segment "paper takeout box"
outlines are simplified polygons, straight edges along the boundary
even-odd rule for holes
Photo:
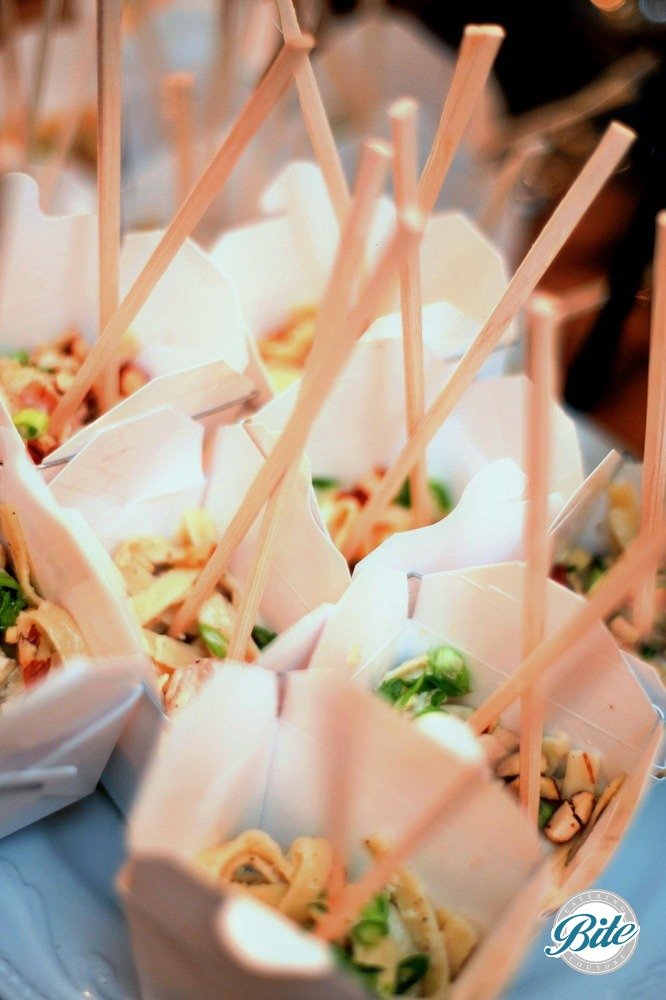
[[[220,428],[204,454],[204,430],[198,423],[175,411],[162,409],[101,432],[51,481],[51,489],[61,505],[73,508],[83,517],[105,551],[111,555],[122,541],[141,534],[174,535],[187,511],[202,506],[209,510],[221,534],[239,507],[272,442],[265,434],[256,444],[243,425]],[[304,473],[297,477],[280,536],[277,542],[260,611],[263,622],[274,631],[281,632],[322,603],[339,599],[350,581],[346,564],[318,520],[309,481]],[[130,801],[136,781],[147,761],[146,750],[162,729],[166,718],[160,701],[147,694],[147,701],[139,707],[105,780],[113,796],[124,807]],[[255,549],[259,521],[237,549],[229,568],[242,587]]]
[[[40,113],[36,128],[43,122],[60,120],[65,124],[66,116],[73,110],[95,104],[96,86],[94,59],[95,33],[95,4],[84,0],[69,7],[70,16],[55,27],[49,34],[49,47],[44,60],[44,72],[39,104]],[[65,164],[60,172],[49,210],[57,213],[96,210],[96,188],[94,172],[81,160]],[[13,42],[22,96],[29,99],[33,89],[35,68],[40,58],[41,28],[40,20],[33,20],[27,23],[19,23],[14,32]],[[3,172],[22,169],[25,154],[14,135],[0,134],[0,168]],[[26,168],[40,185],[53,158],[38,148],[36,156]],[[8,97],[7,88],[0,89],[0,119],[5,123],[15,107]],[[87,79],[80,76],[87,58]]]
[[[251,366],[245,330],[232,283],[221,275],[204,253],[190,241],[183,246],[131,327],[139,345],[137,363],[151,376],[151,382],[76,434],[46,459],[52,464],[71,455],[95,435],[100,428],[163,404],[193,416],[219,408],[217,422],[231,418],[231,404],[248,398],[254,387],[243,373]],[[36,184],[24,175],[13,174],[2,179],[0,192],[3,198],[3,244],[0,253],[0,350],[25,349],[56,338],[74,325],[91,341],[98,331],[97,223],[94,215],[46,216],[39,210]],[[121,295],[125,294],[157,244],[160,233],[129,234],[121,251]],[[14,428],[8,414],[0,407],[2,425]]]
[[[608,487],[612,482],[629,484],[635,492],[636,502],[640,506],[641,497],[642,465],[621,456],[613,451],[594,471],[586,482],[585,489],[569,503],[558,518],[552,533],[555,557],[563,549],[579,544],[595,555],[605,555],[614,549],[608,523],[609,506]]]
[[[443,482],[456,504],[452,513],[437,524],[393,535],[359,563],[356,572],[376,563],[415,572],[429,572],[521,557],[525,505],[524,434],[527,380],[521,375],[484,380],[471,384],[456,409],[435,435],[427,451],[429,476]],[[350,487],[374,470],[390,466],[407,440],[402,367],[402,346],[397,338],[391,336],[358,343],[311,431],[306,448],[313,476],[337,479]],[[583,482],[581,456],[575,426],[561,408],[552,404],[553,458],[550,488],[550,509],[553,519]],[[294,386],[262,408],[252,419],[252,423],[264,424],[275,434],[280,433],[294,404],[298,388]],[[426,406],[433,402],[452,369],[427,351],[424,365]]]
[[[76,622],[90,655],[51,672],[44,680],[0,708],[0,836],[4,836],[92,792],[140,692],[141,680],[149,668],[145,657],[138,655],[138,628],[121,598],[120,581],[113,565],[107,573],[97,557],[105,555],[83,518],[76,512],[61,509],[13,434],[0,430],[0,443],[5,457],[1,472],[0,497],[17,511],[30,556],[33,583],[43,597],[68,611]]]
[[[561,560],[566,552],[575,547],[581,547],[593,556],[605,556],[617,552],[617,542],[613,539],[609,525],[610,500],[608,490],[611,483],[630,486],[634,493],[637,506],[640,510],[642,491],[642,465],[612,451],[590,476],[578,493],[574,495],[561,513],[552,529],[552,534],[554,561]],[[655,706],[662,710],[666,707],[666,690],[664,686],[666,675],[666,659],[660,654],[649,660],[643,660],[633,656],[628,657],[631,666]]]
[[[330,22],[324,36],[312,55],[311,61],[346,172],[353,177],[361,143],[370,134],[391,140],[388,113],[391,103],[407,96],[414,98],[419,104],[418,157],[421,166],[426,161],[455,70],[456,55],[407,14],[385,8],[376,16],[350,16]],[[471,218],[477,218],[489,198],[493,177],[482,148],[496,128],[501,109],[500,91],[491,77],[484,89],[465,136],[450,168],[437,205],[464,211]],[[311,154],[297,122],[290,121],[287,132],[294,157]]]
[[[80,86],[73,69],[80,63],[85,42],[94,38],[95,5],[89,0],[79,0],[70,6],[70,17],[63,21],[50,33],[47,65],[40,100],[40,108],[44,116],[60,113],[79,103],[81,99]],[[38,19],[18,27],[14,34],[14,46],[24,93],[30,95],[40,45],[41,25]],[[96,97],[95,74],[91,70],[90,79],[84,91],[84,96],[94,103]],[[7,94],[0,94],[0,112],[4,119],[7,109],[6,104]]]
[[[376,566],[356,577],[341,602],[325,611],[322,622],[311,615],[294,638],[289,631],[279,638],[260,662],[279,672],[297,669],[336,669],[352,676],[360,684],[374,690],[389,669],[440,644],[450,644],[466,656],[474,690],[460,701],[475,707],[479,704],[520,665],[521,605],[525,566],[517,562],[435,574],[409,579],[404,573]],[[622,772],[629,774],[623,786],[569,864],[553,856],[557,890],[545,903],[550,908],[591,884],[604,868],[629,824],[645,786],[663,732],[662,715],[654,709],[607,629],[600,622],[590,633],[588,641],[573,648],[547,675],[545,731],[567,733],[573,748],[595,750],[601,755],[601,777],[604,785]],[[562,626],[581,607],[581,598],[552,581],[548,585],[547,636]],[[502,725],[519,732],[519,716],[517,702],[502,717]]]
[[[451,998],[494,997],[520,959],[532,929],[544,878],[542,848],[513,801],[489,778],[475,741],[455,719],[437,744],[378,701],[329,671],[293,674],[282,680],[267,670],[229,665],[211,682],[205,693],[176,719],[156,754],[129,823],[129,862],[120,880],[144,997],[155,999],[170,997],[251,998],[360,997],[356,987],[335,969],[326,950],[314,939],[268,909],[209,882],[193,860],[201,849],[231,838],[249,828],[262,828],[285,848],[300,835],[335,836],[354,877],[368,864],[359,844],[371,832],[395,841],[415,817],[456,781],[466,777],[466,792],[411,861],[433,900],[468,918],[478,929],[482,939],[451,990]]]
[[[261,203],[265,218],[224,233],[211,249],[211,257],[236,283],[243,312],[253,337],[259,340],[289,319],[294,309],[304,305],[316,305],[323,295],[338,245],[338,228],[321,172],[313,163],[307,161],[290,163],[265,191]],[[454,359],[463,353],[501,296],[507,284],[506,269],[500,254],[465,216],[454,212],[432,216],[427,225],[421,244],[424,343],[441,358]],[[394,226],[394,210],[388,198],[381,198],[368,241],[370,259],[374,258]],[[370,327],[365,337],[401,332],[397,288],[384,316]],[[515,339],[518,330],[514,323],[503,336],[502,346],[483,367],[486,374],[497,374],[506,369],[506,349]]]

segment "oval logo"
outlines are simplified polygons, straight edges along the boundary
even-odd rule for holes
[[[635,912],[624,899],[612,893],[601,890],[590,890],[573,896],[558,912],[551,933],[552,945],[544,947],[544,952],[549,957],[562,959],[573,969],[584,974],[601,975],[616,971],[630,959],[637,945],[640,928]]]

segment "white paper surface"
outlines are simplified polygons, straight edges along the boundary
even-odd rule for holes
[[[66,457],[93,437],[101,427],[160,405],[170,405],[193,416],[249,394],[253,386],[240,375],[251,365],[245,328],[234,287],[191,240],[186,242],[130,327],[138,342],[137,364],[154,380],[52,453],[50,461]],[[38,206],[38,191],[33,180],[19,173],[0,178],[0,195],[3,200],[3,243],[0,253],[0,325],[2,329],[1,351],[29,348],[62,335],[65,330],[75,325],[90,342],[98,331],[97,221],[95,215],[46,216]],[[126,293],[160,240],[161,233],[130,234],[122,245],[120,266],[121,296]],[[7,412],[0,407],[0,425],[15,430]],[[215,417],[217,423],[224,423],[228,416],[223,410]]]
[[[502,922],[504,912],[527,882],[533,883],[529,911],[533,917],[540,889],[534,880],[543,855],[536,834],[529,828],[515,803],[490,780],[483,765],[467,762],[454,751],[455,735],[447,748],[432,741],[378,699],[349,686],[333,673],[315,671],[288,675],[278,717],[278,677],[258,668],[226,667],[210,684],[206,696],[189,705],[175,721],[155,758],[129,825],[130,865],[124,879],[137,959],[149,981],[161,957],[170,962],[177,953],[171,946],[168,960],[160,929],[166,927],[185,950],[173,974],[181,976],[190,956],[211,947],[207,932],[181,933],[168,915],[184,905],[197,909],[213,897],[190,858],[202,848],[258,825],[286,847],[296,835],[326,835],[334,792],[346,774],[350,781],[347,813],[340,818],[352,868],[357,873],[367,862],[357,845],[371,830],[395,839],[415,815],[463,773],[469,773],[468,798],[412,860],[433,899],[472,919],[483,932]],[[231,919],[229,913],[215,922],[219,933],[216,961],[227,965],[231,973],[212,996],[239,998],[260,996],[267,961],[256,941],[255,924]],[[482,941],[465,972],[467,982],[473,982],[475,965],[484,961]],[[276,954],[272,954],[273,997],[292,996],[275,976]],[[312,975],[312,952],[304,943],[302,965]],[[453,988],[452,997],[473,996],[462,986]],[[294,959],[285,964],[283,976],[294,975]],[[159,866],[152,881],[145,877],[153,862]],[[492,828],[480,818],[493,814]],[[529,917],[520,926],[529,934]],[[167,865],[160,878],[159,861]],[[172,881],[167,869],[179,873]],[[502,985],[496,981],[489,997]]]
[[[270,218],[224,232],[211,250],[212,259],[236,282],[243,311],[253,336],[259,339],[286,321],[297,306],[317,304],[323,294],[337,248],[338,228],[321,172],[313,163],[295,161],[283,169],[262,197],[262,208]],[[499,253],[473,225],[459,212],[433,216],[428,222],[421,246],[424,341],[439,358],[456,358],[462,354],[502,294],[507,283],[506,270]],[[394,216],[392,202],[381,197],[368,241],[369,259],[374,259],[393,228]],[[371,326],[366,336],[383,336],[400,332],[399,300],[396,288],[390,313]],[[516,325],[511,326],[503,338],[504,344],[516,338]]]
[[[4,457],[0,483],[2,500],[17,511],[30,555],[33,581],[43,597],[70,612],[81,633],[90,657],[51,672],[44,680],[5,705],[0,712],[0,829],[2,837],[90,792],[96,785],[149,668],[146,658],[138,654],[138,627],[123,599],[117,572],[78,513],[60,508],[14,435],[0,430],[0,448]],[[44,773],[37,781],[29,777],[35,769]],[[63,767],[69,776],[63,783],[58,776]]]
[[[474,689],[461,701],[474,707],[480,704],[520,665],[521,606],[524,566],[514,562],[426,575],[421,580],[415,600],[409,597],[406,575],[374,565],[356,577],[342,600],[327,613],[324,628],[311,629],[310,643],[295,644],[289,631],[277,639],[273,654],[278,663],[287,661],[291,651],[293,670],[340,671],[373,691],[391,668],[438,645],[449,644],[462,651],[468,662]],[[633,815],[661,741],[662,721],[608,630],[599,622],[585,643],[579,643],[549,672],[546,685],[545,731],[567,733],[574,748],[594,750],[601,755],[601,781],[606,784],[622,771],[629,774],[624,789],[610,805],[571,865],[557,876],[560,887],[544,906],[591,883],[609,860]],[[551,581],[548,587],[547,635],[564,624],[580,608],[583,599]],[[502,715],[502,724],[519,731],[519,705],[515,703]]]
[[[524,437],[525,377],[516,374],[472,383],[451,416],[434,436],[427,452],[429,476],[442,482],[448,488],[456,505],[452,513],[438,524],[393,535],[358,565],[357,574],[369,565],[383,564],[408,572],[429,572],[516,558],[522,555],[525,480]],[[375,469],[390,467],[406,441],[401,343],[395,338],[360,341],[311,430],[306,450],[314,476],[335,478],[350,486]],[[553,520],[583,481],[581,453],[573,421],[558,406],[552,405],[553,447],[549,508]],[[293,408],[298,390],[296,385],[265,405],[252,419],[252,423],[264,424],[275,434],[281,433]],[[425,374],[426,406],[432,403],[452,369],[426,351]]]
[[[111,556],[122,541],[141,534],[156,534],[171,537],[179,529],[185,511],[203,506],[209,510],[220,532],[226,528],[262,462],[262,455],[242,425],[219,429],[204,463],[203,430],[196,422],[173,410],[161,409],[103,431],[51,480],[50,488],[59,502],[74,509],[106,552],[104,558]],[[312,493],[305,474],[296,479],[292,501],[287,506],[283,530],[277,543],[260,612],[261,621],[279,633],[324,602],[336,602],[349,584],[349,572],[344,560],[312,514]],[[126,806],[145,765],[145,747],[161,732],[166,716],[156,705],[145,702],[141,717],[131,718],[114,759],[113,798]],[[235,554],[230,566],[231,573],[242,585],[252,556],[258,525],[254,526]],[[132,731],[139,725],[146,740]],[[137,637],[133,649],[141,649],[141,638]]]

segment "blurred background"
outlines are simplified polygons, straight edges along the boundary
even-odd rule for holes
[[[351,174],[361,136],[386,130],[386,107],[407,92],[419,100],[424,158],[437,121],[464,25],[469,22],[497,22],[508,32],[496,65],[496,78],[445,187],[442,205],[463,210],[503,248],[510,269],[514,267],[591,151],[607,121],[615,117],[637,129],[639,136],[628,162],[615,175],[544,279],[543,287],[558,297],[562,315],[563,392],[570,405],[587,413],[638,454],[642,453],[650,311],[650,274],[655,213],[666,205],[665,70],[666,0],[560,0],[539,4],[525,0],[415,0],[408,2],[373,0],[303,0],[297,5],[301,23],[319,38],[314,65],[346,167]],[[130,0],[125,4],[123,213],[126,228],[167,223],[178,202],[178,181],[170,139],[174,115],[164,103],[163,78],[176,70],[192,73],[193,170],[197,171],[279,44],[278,20],[272,0]],[[77,117],[78,141],[68,153],[67,171],[46,178],[55,207],[94,207],[94,58],[94,3],[89,0],[1,0],[2,62],[0,169],[14,169],[12,137],[14,81],[23,74],[25,88],[36,87],[33,68],[45,17],[54,18],[65,41],[48,54],[41,83],[41,118],[32,135],[31,169],[47,172],[65,125]],[[198,236],[210,243],[223,227],[256,217],[263,189],[283,164],[293,157],[312,155],[292,96],[247,153],[234,181]]]

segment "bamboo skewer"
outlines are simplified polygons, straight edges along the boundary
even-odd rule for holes
[[[383,143],[369,142],[363,148],[354,197],[343,232],[338,254],[319,312],[315,336],[318,350],[312,354],[304,376],[304,393],[321,384],[321,374],[326,378],[330,342],[337,337],[349,310],[355,280],[362,263],[368,230],[376,202],[386,174],[389,152]],[[259,611],[282,516],[294,485],[296,472],[301,458],[300,452],[296,452],[290,467],[270,497],[264,515],[250,570],[237,612],[234,631],[228,652],[230,658],[243,659],[247,645]]]
[[[417,247],[407,257],[400,270],[400,291],[407,428],[408,437],[414,433],[425,411],[424,368],[422,333],[422,293],[419,248]],[[389,111],[392,132],[395,202],[399,211],[416,202],[418,196],[417,123],[417,104],[412,100],[404,99],[395,103]],[[413,523],[417,527],[429,523],[431,508],[428,483],[426,459],[423,455],[414,467],[409,480]]]
[[[624,595],[660,557],[666,545],[666,521],[662,521],[657,532],[646,541],[636,541],[610,572],[592,599],[584,604],[576,615],[551,637],[539,645],[521,665],[518,671],[501,686],[469,719],[476,733],[481,733],[518,697],[578,641],[621,600]],[[471,782],[483,775],[483,769],[462,774],[456,783],[419,815],[397,844],[367,870],[360,880],[342,893],[338,903],[318,922],[317,934],[327,940],[333,940],[343,933],[365,903],[384,888],[395,872],[432,833],[448,811],[452,813],[469,799]]]
[[[314,153],[323,175],[339,226],[343,226],[349,207],[350,197],[347,183],[334,139],[311,63],[309,58],[300,62],[294,69],[295,81],[306,127]],[[277,0],[282,29],[286,42],[296,42],[302,35],[294,7],[293,0]]]
[[[504,331],[523,306],[549,266],[622,158],[635,138],[634,132],[616,122],[610,125],[596,149],[553,213],[515,273],[507,288],[477,336],[463,356],[438,397],[420,422],[418,427],[361,511],[342,550],[347,558],[356,550],[369,525],[398,492],[402,484],[436,432],[450,414],[477,373],[498,343]]]
[[[97,131],[99,294],[99,330],[101,335],[118,308],[121,224],[120,190],[121,178],[122,57],[121,25],[122,11],[122,0],[97,0],[97,62],[98,84],[98,122]],[[105,367],[98,381],[98,391],[102,410],[106,411],[116,403],[119,395],[119,367],[110,361]]]
[[[485,731],[515,699],[519,697],[539,678],[545,678],[546,672],[601,620],[605,620],[624,598],[657,564],[666,549],[666,520],[662,520],[655,531],[648,538],[636,539],[599,584],[590,598],[582,606],[578,612],[555,633],[541,643],[521,664],[517,671],[502,684],[470,717],[469,723],[477,734]]]
[[[29,155],[33,144],[40,113],[44,84],[47,77],[52,37],[61,19],[65,0],[45,0],[40,26],[40,32],[33,74],[33,79],[27,118],[27,151]]]
[[[463,768],[457,777],[426,809],[421,812],[396,844],[371,864],[357,882],[349,885],[340,893],[337,902],[332,900],[329,912],[321,917],[315,928],[317,935],[326,941],[334,941],[344,934],[366,904],[386,887],[396,872],[431,834],[442,821],[447,812],[452,815],[463,808],[473,794],[477,783],[487,779],[485,766]]]
[[[417,242],[422,232],[421,214],[411,210],[399,220],[397,229],[363,287],[358,304],[351,312],[326,351],[322,351],[319,363],[304,375],[297,405],[284,431],[251,486],[222,540],[174,619],[170,631],[171,636],[180,635],[192,621],[201,603],[211,594],[226,568],[233,553],[253,522],[268,497],[297,455],[303,450],[309,431],[359,335],[394,279],[399,264],[408,248]]]
[[[245,660],[247,647],[258,617],[259,610],[270,572],[271,562],[288,502],[291,498],[299,466],[295,462],[271,495],[266,505],[247,580],[242,592],[227,653],[227,659]]]
[[[419,205],[426,217],[432,212],[449,169],[489,76],[498,51],[505,35],[504,29],[495,25],[468,25],[465,29],[452,82],[437,129],[432,148],[419,183]]]
[[[535,296],[529,307],[528,375],[530,382],[528,389],[528,404],[525,411],[525,442],[527,478],[527,507],[525,519],[525,571],[522,602],[522,655],[524,659],[542,642],[545,632],[547,592],[551,558],[551,547],[549,540],[548,501],[551,451],[552,447],[551,406],[555,392],[556,363],[555,357],[558,317],[552,302],[546,296]],[[545,703],[543,685],[538,681],[526,691],[521,700],[520,731],[520,772],[519,791],[520,801],[530,820],[536,825],[538,819],[541,749]]]
[[[158,245],[91,351],[67,393],[62,398],[51,417],[51,428],[54,434],[62,433],[95,380],[116,353],[121,339],[178,252],[226,181],[245,148],[289,83],[294,63],[303,57],[312,46],[312,40],[305,36],[301,43],[285,45],[267,73],[247,102],[217,153],[178,211]]]
[[[193,90],[195,82],[193,74],[186,72],[176,72],[165,77],[164,86],[167,118],[170,121],[175,164],[176,186],[176,199],[178,206],[185,201],[193,185],[195,173],[194,168]]]
[[[655,255],[653,270],[653,301],[652,305],[648,391],[642,487],[640,537],[648,537],[663,516],[666,487],[666,211],[658,214]],[[655,617],[656,587],[656,574],[649,574],[637,592],[634,607],[635,624],[642,637],[648,637],[652,631]]]

